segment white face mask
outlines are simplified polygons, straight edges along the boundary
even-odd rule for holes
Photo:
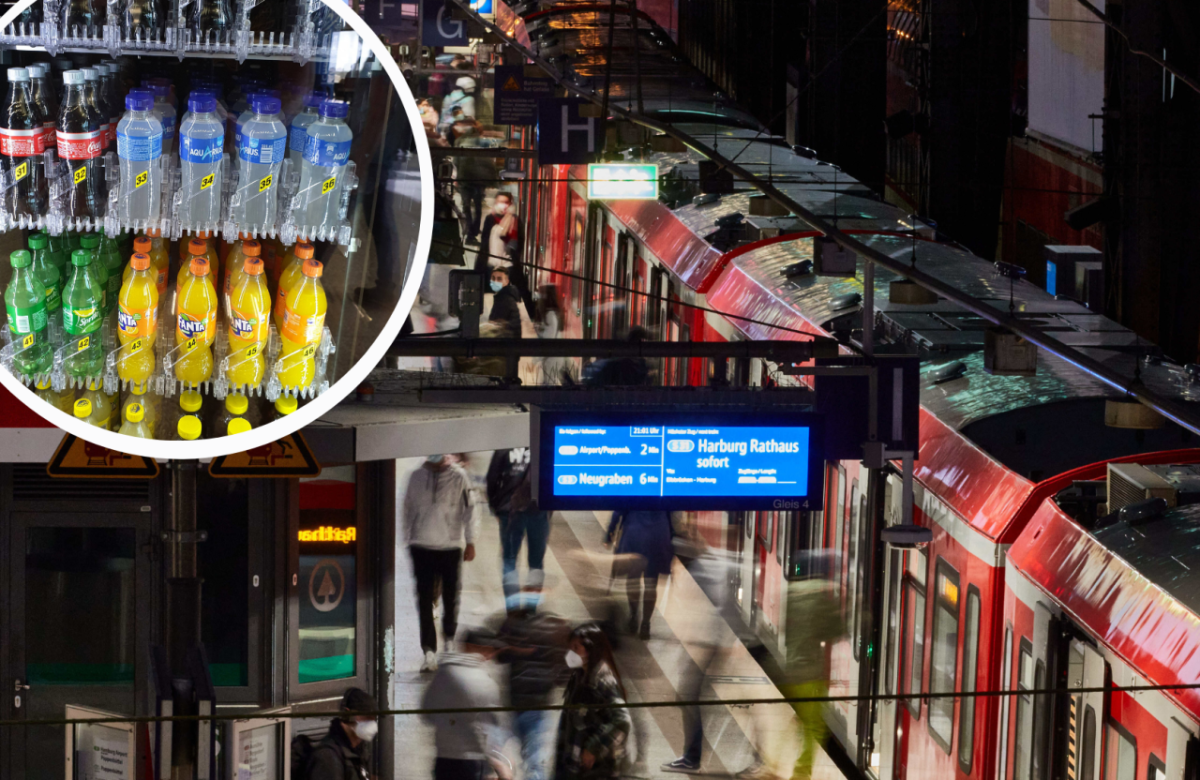
[[[373,720],[356,722],[354,729],[356,736],[364,742],[371,742],[377,734],[379,729],[377,721]]]
[[[565,655],[565,662],[568,667],[572,669],[578,669],[583,667],[584,663],[582,657],[573,650],[568,650]]]
[[[509,208],[509,204],[502,202],[498,202],[493,207],[493,212],[497,215],[502,215],[506,214]]]

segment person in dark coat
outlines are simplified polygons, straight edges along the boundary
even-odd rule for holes
[[[615,537],[619,536],[614,552],[622,563],[614,567],[613,578],[625,576],[630,610],[630,634],[636,631],[642,640],[649,639],[651,619],[656,605],[658,577],[670,573],[673,556],[671,516],[669,512],[658,510],[619,510],[613,513],[606,535],[606,544],[611,545]],[[638,610],[639,600],[642,610],[639,631]]]
[[[506,337],[515,338],[522,338],[522,331],[519,307],[521,296],[517,288],[510,283],[509,269],[505,268],[496,268],[491,272],[490,283],[490,288],[494,295],[489,321],[502,324],[510,330]]]
[[[510,598],[522,590],[516,561],[523,542],[527,544],[528,585],[539,591],[544,581],[544,558],[549,536],[549,513],[536,508],[531,494],[530,449],[522,447],[494,452],[486,477],[486,487],[489,506],[499,522],[502,557],[502,584],[505,597]]]
[[[365,752],[366,745],[378,734],[378,724],[373,714],[360,715],[356,713],[374,713],[379,709],[375,700],[369,693],[358,688],[350,688],[345,693],[339,709],[345,713],[332,721],[327,735],[313,748],[306,777],[310,780],[368,780],[371,776]]]
[[[569,706],[561,714],[556,744],[555,780],[605,780],[619,776],[624,768],[631,725],[629,710],[625,706],[626,696],[609,643],[603,631],[595,624],[585,624],[571,632],[565,663],[572,671],[566,687],[563,703]]]

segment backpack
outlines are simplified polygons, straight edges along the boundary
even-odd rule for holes
[[[291,768],[290,780],[308,780],[310,773],[312,758],[317,742],[308,734],[296,734],[291,741]]]

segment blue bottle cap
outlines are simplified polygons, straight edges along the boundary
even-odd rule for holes
[[[324,93],[318,92],[310,92],[305,96],[304,103],[304,107],[310,107],[317,108],[327,97]]]
[[[194,92],[189,96],[188,103],[188,110],[193,113],[205,113],[214,112],[216,105],[216,99],[210,94],[197,94]]]
[[[344,101],[333,99],[326,99],[320,105],[320,115],[324,117],[337,118],[345,118],[348,114],[348,103]]]
[[[251,99],[251,106],[254,113],[259,114],[271,115],[279,113],[281,109],[281,103],[280,98],[265,94],[256,94]]]
[[[134,89],[129,92],[125,99],[125,105],[126,109],[136,111],[150,111],[153,107],[154,101],[154,97],[151,91],[143,89]]]
[[[142,86],[151,91],[155,98],[159,98],[160,97],[165,99],[169,96],[170,90],[170,86],[158,83],[146,84],[144,81]]]

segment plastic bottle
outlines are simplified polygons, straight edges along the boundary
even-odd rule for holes
[[[345,101],[325,100],[320,105],[319,118],[308,127],[299,187],[300,201],[300,214],[295,220],[310,237],[321,228],[333,228],[339,221],[339,208],[345,168],[349,158],[353,134],[343,121],[348,113],[348,105]]]
[[[103,320],[102,288],[96,277],[96,269],[99,264],[88,250],[83,249],[74,251],[72,257],[73,272],[62,292],[63,327],[68,341],[68,352],[71,356],[64,367],[68,375],[75,377],[100,376],[104,363],[104,352],[99,332]]]
[[[222,259],[223,279],[221,288],[224,304],[227,311],[229,297],[232,287],[231,277],[235,272],[240,274],[245,259],[244,244],[248,241],[253,240],[250,234],[240,232],[237,240],[231,244]]]
[[[15,350],[12,369],[17,373],[29,376],[44,373],[49,370],[53,357],[52,349],[48,339],[48,318],[44,285],[35,277],[31,267],[32,259],[28,250],[18,250],[9,256],[14,274],[4,294],[9,328]]]
[[[273,226],[278,218],[278,197],[281,168],[286,155],[288,134],[283,124],[276,116],[280,109],[280,99],[271,96],[257,95],[252,98],[253,115],[243,126],[239,138],[239,164],[238,205],[231,217],[238,225],[253,226]]]
[[[104,229],[100,229],[97,233],[99,244],[96,250],[103,264],[108,275],[106,289],[107,293],[106,305],[111,312],[117,309],[123,277],[124,263],[121,250],[116,239],[108,235]]]
[[[134,402],[126,405],[124,411],[124,420],[118,432],[122,434],[144,439],[153,439],[153,433],[145,418],[146,410],[140,403]]]
[[[194,4],[193,21],[195,28],[200,34],[200,41],[208,40],[210,32],[215,36],[233,29],[234,19],[228,0],[197,0]]]
[[[84,95],[84,72],[76,70],[64,72],[65,93],[58,120],[56,135],[58,154],[67,164],[68,169],[64,174],[70,177],[71,188],[68,193],[66,208],[68,217],[103,217],[105,205],[101,156],[104,150],[104,139],[97,115],[90,110]]]
[[[220,282],[222,265],[217,247],[218,239],[211,233],[207,231],[198,231],[197,237],[205,243],[205,256],[208,261],[211,275],[210,282],[215,286]]]
[[[159,27],[161,14],[158,0],[125,0],[122,15],[122,27],[127,39],[148,40],[156,40]]]
[[[187,278],[178,290],[176,301],[176,343],[181,349],[174,367],[175,376],[180,381],[191,386],[197,386],[211,378],[213,367],[212,345],[215,339],[216,318],[219,302],[211,283],[207,278],[210,274],[207,259],[194,255],[190,264]]]
[[[71,271],[70,258],[71,250],[67,235],[53,236],[40,231],[31,235],[31,239],[33,235],[44,236],[47,240],[46,251],[50,260],[60,271],[60,275],[64,284]]]
[[[47,316],[51,321],[55,318],[60,316],[61,296],[64,280],[62,273],[54,263],[47,247],[48,242],[46,234],[36,233],[31,235],[28,241],[32,260],[31,268],[34,276],[44,290],[45,295]]]
[[[287,395],[282,395],[274,402],[274,420],[279,420],[295,412],[298,407],[298,400],[295,396]]]
[[[302,269],[305,262],[314,256],[314,246],[306,241],[295,245],[285,257],[285,264],[280,276],[276,291],[273,315],[277,330],[282,332],[287,298],[291,289],[297,285],[303,276]]]
[[[117,147],[120,164],[120,177],[122,185],[121,219],[126,221],[143,220],[157,220],[160,215],[162,184],[161,158],[163,151],[163,127],[154,110],[154,96],[146,90],[132,90],[125,99],[126,112],[117,125]]]
[[[110,297],[109,274],[99,251],[100,239],[98,235],[89,233],[81,237],[80,241],[81,249],[87,253],[89,258],[93,277],[100,286],[101,290],[100,302],[102,314],[106,315],[115,309],[116,303],[115,294]]]
[[[250,424],[248,417],[249,409],[249,399],[242,393],[231,393],[226,396],[224,403],[212,420],[212,431],[221,434],[227,434],[231,423],[240,420]]]
[[[227,319],[229,323],[228,331],[230,366],[226,379],[234,387],[246,386],[253,387],[260,385],[266,373],[265,353],[269,330],[271,297],[265,281],[263,264],[257,256],[248,256],[244,262],[244,269],[230,297]]]
[[[145,417],[144,421],[152,437],[157,437],[157,422],[160,415],[161,401],[161,396],[149,392],[149,385],[131,386],[124,395],[124,404],[137,403],[142,406],[145,412]]]
[[[292,119],[289,132],[289,156],[295,166],[301,165],[305,151],[308,127],[318,119],[318,106],[326,97],[319,92],[311,92],[304,97],[304,109]]]
[[[112,131],[108,109],[104,102],[103,90],[99,80],[99,72],[97,68],[88,67],[82,69],[84,76],[84,98],[93,122],[99,127],[103,151],[110,147],[110,135]]]
[[[53,390],[49,375],[36,381],[36,393],[39,398],[54,407],[67,414],[73,414],[72,408],[73,404],[73,394],[69,391],[65,390],[61,392]]]
[[[156,277],[148,254],[139,253],[133,255],[130,262],[131,274],[120,290],[118,336],[121,346],[117,363],[118,377],[137,386],[144,386],[156,367],[154,346],[157,332],[158,294],[155,281]]]
[[[69,32],[72,27],[86,28],[91,27],[102,27],[106,22],[106,15],[107,9],[105,0],[66,0],[61,7],[61,16],[64,32]]]
[[[181,218],[191,226],[217,222],[221,216],[222,168],[224,128],[215,113],[215,101],[209,94],[189,97],[189,118],[180,128],[181,187],[184,200],[181,210]]]
[[[169,155],[174,154],[177,147],[177,130],[180,126],[175,108],[169,100],[170,92],[170,83],[162,83],[157,79],[143,79],[141,90],[152,93],[154,102],[152,111],[161,124],[163,136],[162,143],[163,153]]]
[[[9,83],[0,130],[0,154],[4,159],[4,170],[12,185],[5,193],[4,208],[11,215],[37,217],[45,215],[47,207],[47,187],[44,171],[45,132],[42,116],[32,97],[29,72],[24,68],[9,68],[7,74]]]
[[[185,245],[181,243],[181,260],[176,282],[176,292],[179,293],[188,277],[191,261],[196,257],[204,258],[206,263],[208,262],[207,253],[207,242],[200,238],[192,238]],[[209,273],[211,273],[211,264],[208,265]]]
[[[40,63],[29,66],[31,85],[32,99],[42,115],[42,119],[44,134],[44,145],[46,149],[56,149],[55,131],[59,108],[57,99],[54,90],[50,89],[47,74],[50,66]]]
[[[282,339],[280,382],[286,388],[304,388],[311,384],[316,374],[315,354],[321,340],[327,307],[326,294],[320,280],[323,268],[319,261],[311,259],[305,261],[302,270],[303,279],[287,295],[283,325],[280,331]]]
[[[113,406],[107,395],[100,391],[100,380],[93,379],[88,381],[86,388],[74,403],[73,410],[75,417],[85,421],[90,425],[106,430],[113,430]]]
[[[203,398],[200,393],[192,390],[181,393],[179,404],[179,416],[176,422],[176,430],[177,438],[183,440],[193,440],[198,438],[202,435],[203,427],[201,420],[201,415],[203,403]]]
[[[98,73],[97,97],[107,118],[109,136],[108,145],[110,149],[117,144],[117,127],[123,113],[124,101],[116,95],[116,74],[118,70],[115,64],[107,63],[102,63],[95,66]]]

